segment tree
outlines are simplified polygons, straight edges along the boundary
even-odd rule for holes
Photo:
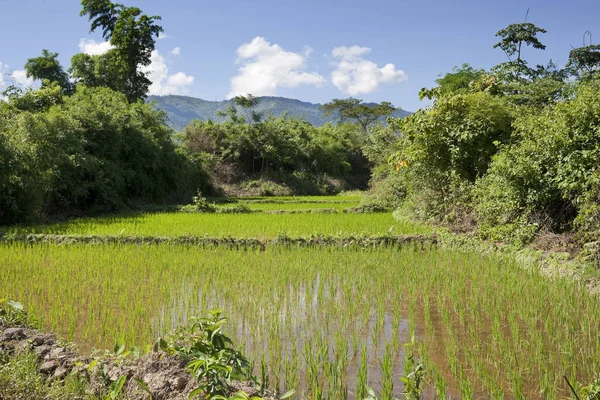
[[[109,40],[114,47],[114,53],[119,56],[112,60],[116,65],[115,69],[123,73],[123,85],[122,92],[125,93],[129,102],[134,102],[145,98],[151,83],[145,72],[141,71],[140,67],[146,67],[150,65],[152,52],[155,48],[155,39],[164,29],[155,23],[161,17],[144,15],[138,7],[129,7],[119,4],[115,4],[108,0],[82,0],[81,16],[87,15],[91,25],[91,32],[101,27],[104,40]]]
[[[511,24],[507,27],[497,32],[495,35],[503,38],[492,47],[496,48],[500,47],[511,61],[511,57],[517,54],[516,62],[518,63],[522,61],[521,54],[523,43],[534,48],[543,50],[547,47],[541,43],[536,37],[538,33],[546,33],[546,30],[542,29],[531,23],[523,22],[525,23]]]
[[[261,113],[251,110],[258,105],[261,99],[250,94],[246,96],[240,95],[233,97],[233,102],[239,107],[243,108],[246,116],[246,120],[250,126],[252,122],[259,123],[262,117]]]
[[[600,69],[600,45],[594,45],[590,44],[590,45],[578,48],[572,49],[569,55],[569,61],[567,65],[574,73],[580,76],[587,77],[597,74]]]
[[[260,103],[260,98],[256,97],[251,94],[245,95],[247,96],[239,95],[234,97],[229,107],[224,111],[219,110],[216,112],[216,116],[229,118],[230,122],[236,124],[240,124],[245,121],[248,125],[249,128],[252,123],[259,123],[264,115],[252,109]],[[235,106],[242,108],[244,111],[245,117],[240,117],[238,114],[238,108]]]
[[[493,69],[505,82],[521,82],[531,78],[534,71],[527,66],[527,62],[521,56],[523,43],[536,49],[544,50],[546,47],[537,37],[537,33],[546,33],[546,30],[542,29],[531,23],[524,22],[517,24],[511,24],[507,27],[497,32],[496,36],[503,38],[492,47],[497,48],[501,48],[505,53],[509,61],[505,63],[500,64]],[[516,54],[517,56],[515,60],[511,59]]]
[[[126,92],[126,85],[125,72],[122,63],[119,62],[119,56],[114,49],[100,55],[90,55],[82,53],[74,55],[71,60],[71,67],[69,71],[76,83],[80,83],[89,87],[106,87],[124,93]]]
[[[319,107],[325,117],[332,114],[337,113],[342,122],[350,120],[357,122],[363,129],[366,134],[370,126],[381,117],[390,114],[397,109],[389,102],[383,102],[379,104],[372,105],[362,103],[362,100],[354,98],[346,99],[334,99],[330,102]]]
[[[45,87],[56,81],[66,95],[72,93],[72,85],[66,72],[65,72],[57,59],[58,53],[49,52],[47,49],[43,49],[41,57],[30,58],[25,65],[26,75],[29,78],[37,79],[42,81],[42,87]]]
[[[485,71],[482,69],[475,69],[465,62],[461,67],[455,66],[452,71],[437,79],[436,82],[438,86],[432,89],[421,89],[419,94],[421,99],[426,98],[433,99],[431,98],[452,94],[465,93],[469,92],[471,83],[477,81],[486,75]]]

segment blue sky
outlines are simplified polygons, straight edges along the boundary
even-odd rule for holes
[[[138,6],[147,14],[161,15],[166,37],[158,41],[151,71],[154,93],[184,94],[211,100],[222,100],[233,94],[250,92],[260,95],[277,95],[322,103],[334,98],[354,96],[369,101],[390,101],[401,108],[412,111],[424,105],[417,98],[421,87],[431,87],[438,76],[465,62],[477,67],[488,68],[506,59],[501,50],[492,48],[496,32],[510,23],[521,22],[529,8],[529,21],[549,31],[539,38],[548,46],[546,51],[525,49],[524,57],[532,64],[553,60],[560,65],[566,63],[571,46],[581,46],[583,32],[590,29],[596,36],[595,43],[600,43],[600,0],[556,1],[478,1],[324,0],[287,1],[283,0],[230,0],[225,2],[184,0],[120,0],[125,4]],[[27,59],[39,55],[44,47],[58,53],[63,66],[68,67],[71,56],[81,51],[100,52],[102,39],[98,33],[89,35],[88,19],[79,17],[80,1],[73,0],[0,0],[0,72],[7,78],[26,83],[22,70]]]

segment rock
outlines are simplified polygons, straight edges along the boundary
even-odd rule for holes
[[[63,347],[57,347],[50,352],[50,358],[58,358],[65,353],[66,349]]]
[[[184,378],[186,377],[179,376],[171,380],[171,387],[176,390],[180,391],[184,389],[188,383],[188,379]]]
[[[0,335],[0,342],[6,342],[10,341],[23,339],[26,335],[25,334],[25,330],[22,328],[7,328],[7,329],[3,331]]]
[[[40,366],[40,372],[45,374],[50,375],[57,367],[57,363],[54,361],[47,361]]]
[[[46,338],[42,335],[37,335],[31,339],[31,342],[33,346],[39,346],[44,344],[46,340]]]
[[[61,380],[65,378],[68,372],[68,370],[64,367],[58,367],[55,371],[53,375],[54,378],[61,379]]]
[[[34,353],[38,355],[38,358],[43,358],[50,353],[51,348],[47,345],[42,345],[35,348],[33,349]]]

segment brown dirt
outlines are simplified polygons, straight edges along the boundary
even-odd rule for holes
[[[568,253],[570,259],[571,259],[577,256],[581,250],[581,246],[576,242],[572,233],[559,234],[551,233],[543,233],[538,235],[531,245],[532,248],[545,251],[547,253]]]

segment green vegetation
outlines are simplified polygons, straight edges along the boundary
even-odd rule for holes
[[[169,126],[177,131],[181,131],[195,119],[206,121],[225,122],[228,118],[221,114],[227,111],[233,104],[233,100],[215,101],[209,101],[191,97],[175,95],[149,96],[148,100],[156,103],[157,108],[167,113]],[[335,113],[328,116],[324,116],[319,104],[316,104],[288,98],[268,96],[261,96],[259,103],[254,110],[264,116],[280,117],[286,115],[290,118],[301,119],[317,127],[336,122],[339,118]],[[404,117],[412,113],[401,110],[394,110],[390,116],[397,117]],[[373,107],[376,104],[370,103]]]
[[[583,288],[566,279],[549,280],[533,270],[523,270],[514,260],[431,248],[378,248],[370,250],[321,248],[274,248],[263,251],[236,251],[219,248],[207,249],[186,246],[84,245],[65,246],[12,244],[0,246],[0,283],[10,297],[27,303],[44,325],[86,348],[111,346],[118,339],[142,347],[173,328],[187,324],[188,318],[218,307],[237,324],[224,330],[235,342],[243,344],[248,358],[265,362],[270,388],[296,388],[315,398],[321,393],[337,398],[357,384],[352,372],[360,365],[362,349],[366,347],[368,385],[380,394],[379,376],[397,397],[403,388],[397,377],[405,375],[406,344],[415,336],[419,362],[424,365],[431,383],[434,379],[450,394],[487,393],[529,397],[561,398],[569,394],[561,374],[566,374],[573,383],[593,380],[600,349],[595,323],[600,317],[600,303]]]
[[[356,118],[358,124],[350,123],[328,124],[318,128],[301,119],[289,118],[287,114],[280,117],[264,116],[256,110],[261,100],[250,95],[237,97],[233,100],[238,108],[233,105],[221,113],[229,119],[224,123],[196,120],[185,127],[180,137],[183,148],[188,156],[198,160],[210,174],[213,185],[228,193],[227,185],[236,184],[246,194],[272,195],[309,194],[323,194],[336,193],[348,188],[365,188],[369,179],[371,164],[365,154],[370,135],[382,130],[389,131],[387,127],[375,122],[377,118],[392,112],[394,108],[388,102],[373,106],[363,105],[359,99],[350,99],[352,110],[339,111],[343,121]],[[335,104],[327,105],[329,114],[339,107],[340,99]]]
[[[65,223],[11,229],[6,233],[37,233],[60,234],[144,236],[182,236],[186,235],[201,236],[270,238],[283,234],[294,237],[316,234],[331,235],[382,235],[390,233],[395,235],[419,233],[431,233],[432,229],[423,225],[406,221],[396,221],[389,213],[371,214],[279,214],[273,215],[261,213],[243,214],[223,214],[201,213],[197,214],[179,213],[151,213],[128,217],[109,217],[78,219]]]
[[[370,399],[419,398],[427,392],[438,397],[563,398],[578,390],[588,399],[598,398],[598,378],[600,301],[575,279],[540,274],[537,265],[512,254],[484,253],[460,237],[461,249],[445,249],[439,223],[478,238],[524,246],[542,233],[571,235],[575,246],[600,265],[600,92],[598,47],[591,44],[571,51],[569,64],[562,70],[552,63],[529,67],[525,52],[546,48],[539,37],[546,31],[528,22],[510,25],[496,34],[509,61],[484,71],[465,64],[438,78],[436,87],[420,91],[432,105],[404,119],[390,103],[366,104],[358,99],[335,99],[319,108],[330,121],[321,125],[291,114],[270,112],[282,101],[246,95],[213,106],[206,120],[195,119],[178,134],[166,126],[165,113],[144,102],[150,82],[144,71],[160,31],[159,17],[107,0],[82,0],[82,13],[113,47],[103,56],[77,54],[66,71],[48,49],[26,63],[27,76],[42,80],[39,90],[8,88],[0,105],[0,296],[21,301],[42,325],[87,350],[117,346],[110,356],[125,368],[126,345],[182,357],[199,388],[191,393],[221,400],[254,398],[234,390],[233,380],[253,380],[260,395],[296,389],[300,399]],[[0,397],[92,398],[75,373],[56,383],[43,378],[32,353],[4,351],[0,342]],[[27,324],[20,303],[1,300],[0,323]],[[124,397],[128,376],[101,371],[109,398]],[[186,118],[204,114],[190,98],[158,99],[174,111],[183,104]],[[333,195],[349,189],[370,187],[369,195]],[[198,319],[211,309],[221,309],[234,323],[229,327],[219,311]],[[140,390],[150,392],[145,382],[136,380]]]
[[[600,248],[597,241],[600,231],[597,160],[600,155],[600,106],[597,51],[593,46],[572,50],[569,66],[560,70],[551,61],[545,66],[529,67],[525,57],[527,50],[546,48],[539,37],[546,32],[530,22],[510,25],[497,33],[500,40],[495,46],[505,52],[509,60],[487,71],[464,64],[437,80],[438,87],[421,90],[421,96],[432,99],[432,105],[407,118],[391,121],[393,128],[401,132],[401,137],[389,146],[369,146],[366,153],[375,165],[371,183],[375,190],[371,202],[391,204],[401,207],[405,215],[434,223],[445,224],[459,231],[476,231],[480,238],[509,242],[520,246],[532,242],[539,233],[574,233],[576,242],[600,262]]]

